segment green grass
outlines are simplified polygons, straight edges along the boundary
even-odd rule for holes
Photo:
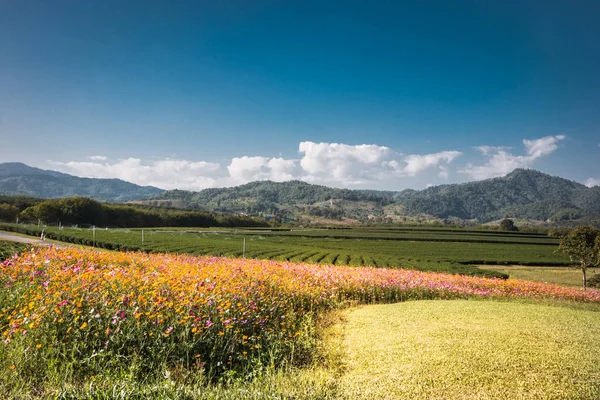
[[[341,380],[340,398],[407,399],[600,399],[600,313],[596,311],[572,309],[545,305],[483,301],[420,301],[397,304],[361,307],[349,313],[345,333],[344,345],[347,350],[347,369]]]
[[[308,368],[273,369],[248,379],[225,379],[217,383],[209,383],[201,376],[181,375],[176,369],[159,380],[137,381],[108,374],[102,378],[94,377],[75,385],[61,387],[42,393],[23,393],[23,398],[100,399],[286,399],[309,400],[398,399],[571,399],[590,400],[600,398],[600,311],[596,304],[580,309],[562,307],[563,303],[531,303],[451,300],[434,300],[362,307],[348,310],[339,323],[329,323],[327,331],[323,330],[318,359]],[[0,383],[0,393],[9,398],[20,398],[13,392],[5,392],[6,387]],[[2,371],[0,377],[10,381],[10,371]]]
[[[582,287],[582,273],[579,268],[571,267],[546,267],[524,266],[478,266],[481,268],[502,272],[510,276],[511,278],[550,283],[567,286]],[[597,268],[594,269],[590,268],[587,272],[588,279],[596,274],[600,274],[600,270]]]
[[[2,240],[0,238],[0,262],[14,255],[15,254],[20,252],[27,248],[26,244],[8,241]]]

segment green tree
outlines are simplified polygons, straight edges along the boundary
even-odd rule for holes
[[[513,220],[508,218],[506,218],[502,220],[500,224],[500,230],[507,231],[517,231],[519,230],[517,226],[515,225],[514,224]]]
[[[16,218],[19,214],[19,209],[13,205],[9,204],[0,204],[0,220],[5,221],[14,222]]]
[[[570,232],[561,239],[559,250],[568,255],[571,261],[579,263],[583,276],[583,283],[584,291],[587,287],[587,268],[594,266],[599,260],[600,238],[600,230],[590,227],[578,227]]]

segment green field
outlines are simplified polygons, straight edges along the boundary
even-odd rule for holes
[[[508,275],[512,278],[563,285],[567,286],[582,287],[582,273],[580,268],[552,267],[521,266],[515,265],[513,266],[478,266],[482,269],[487,270],[492,270],[502,272]],[[588,280],[600,273],[600,268],[589,268],[587,272],[587,278]]]
[[[556,253],[558,240],[543,235],[506,232],[429,228],[417,228],[293,229],[238,229],[207,229],[195,230],[185,229],[109,229],[67,228],[47,227],[47,237],[69,242],[119,250],[141,250],[151,252],[170,252],[282,260],[323,264],[404,268],[480,275],[497,276],[497,272],[477,268],[471,264],[507,265],[569,265],[568,260],[561,254]],[[41,227],[3,224],[4,229],[18,229],[36,234]]]

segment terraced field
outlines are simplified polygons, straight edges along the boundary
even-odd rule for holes
[[[263,229],[245,230],[210,229],[196,230],[164,229],[109,229],[65,228],[60,231],[54,227],[47,227],[48,237],[70,242],[113,249],[140,250],[151,252],[187,253],[201,255],[229,256],[262,259],[271,259],[322,264],[405,268],[489,276],[498,275],[497,271],[485,271],[470,264],[507,265],[568,265],[568,260],[561,254],[555,253],[558,246],[557,240],[543,235],[472,230],[412,228],[388,229],[383,228],[267,230]],[[38,227],[29,227],[35,231]]]

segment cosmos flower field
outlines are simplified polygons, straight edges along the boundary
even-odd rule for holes
[[[68,365],[70,377],[87,377],[100,373],[107,368],[135,369],[136,374],[151,374],[165,368],[178,368],[218,376],[229,371],[245,372],[256,369],[273,367],[285,362],[301,362],[311,350],[316,321],[330,310],[357,304],[385,303],[424,299],[519,299],[528,298],[600,303],[600,292],[515,280],[489,279],[410,270],[312,265],[261,260],[86,250],[72,248],[38,247],[8,259],[0,267],[0,366],[14,372],[40,370],[49,365]]]

